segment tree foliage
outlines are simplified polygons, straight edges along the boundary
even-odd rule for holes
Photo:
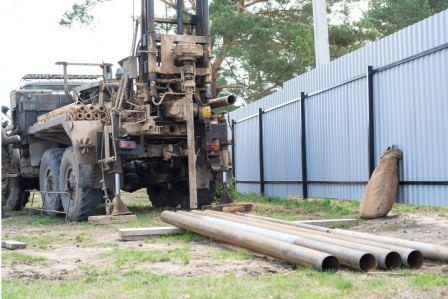
[[[213,52],[212,75],[213,86],[215,94],[232,93],[244,98],[246,102],[254,101],[276,90],[286,81],[315,67],[313,35],[312,8],[312,0],[212,0],[210,6],[211,31]],[[444,9],[448,8],[448,0],[370,0],[368,9],[358,22],[351,17],[350,5],[357,5],[364,0],[327,0],[328,12],[337,20],[330,20],[329,29],[330,50],[332,58],[336,58],[356,49],[377,38],[394,32]],[[74,23],[89,24],[93,18],[88,11],[98,3],[111,0],[84,0],[84,2],[75,4],[61,19],[61,25],[70,26]],[[169,6],[175,7],[175,0],[160,0]],[[194,0],[188,0],[187,9],[194,11]]]
[[[369,9],[365,14],[363,20],[363,26],[376,31],[376,33],[379,37],[391,34],[408,26],[443,10],[448,9],[448,0],[369,0]]]

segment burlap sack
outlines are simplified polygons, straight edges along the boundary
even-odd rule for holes
[[[360,217],[366,219],[385,217],[392,208],[397,198],[399,177],[398,179],[398,161],[403,159],[403,152],[394,146],[392,146],[385,151],[380,159],[379,165],[376,167],[364,191],[360,207]]]

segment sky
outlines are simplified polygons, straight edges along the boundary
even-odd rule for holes
[[[92,10],[95,17],[93,25],[88,28],[77,26],[70,28],[61,27],[58,23],[64,12],[71,7],[75,0],[0,0],[0,31],[1,35],[0,60],[0,99],[1,105],[9,105],[9,97],[10,91],[19,87],[20,78],[29,73],[47,73],[62,74],[62,68],[54,63],[58,61],[99,63],[104,62],[116,63],[130,54],[133,28],[132,18],[133,12],[133,0],[116,0],[101,4]],[[75,67],[69,68],[68,73],[78,74],[82,73],[91,74],[101,73],[100,68],[92,68],[84,69]],[[156,15],[164,16],[165,6],[156,0]],[[135,0],[135,12],[138,16],[140,9],[140,0]]]
[[[9,97],[10,91],[19,87],[20,78],[29,73],[47,73],[62,74],[62,68],[54,63],[58,61],[99,63],[104,62],[115,63],[129,55],[131,46],[133,27],[133,3],[135,3],[134,11],[137,17],[140,10],[140,0],[122,0],[106,1],[93,9],[92,13],[95,17],[92,26],[86,27],[75,26],[71,28],[61,27],[58,23],[64,12],[71,7],[75,0],[0,0],[0,30],[2,43],[0,49],[0,105],[9,105]],[[78,67],[69,67],[68,74],[93,74],[100,73],[100,68],[83,69]],[[165,5],[155,0],[156,16],[163,17],[165,13]],[[355,10],[355,16],[360,14]]]

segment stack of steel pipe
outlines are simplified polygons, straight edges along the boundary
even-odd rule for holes
[[[334,257],[342,266],[361,271],[372,271],[376,268],[389,269],[403,267],[414,269],[420,268],[423,263],[423,257],[441,260],[448,260],[448,248],[442,246],[356,232],[347,230],[333,229],[304,224],[285,221],[272,218],[242,214],[237,215],[207,210],[208,211],[176,212],[162,212],[162,219],[166,222],[191,231],[225,242],[243,247],[300,265],[311,265],[319,269],[325,269],[320,263],[312,263],[303,256],[309,255],[309,250]],[[285,253],[284,245],[301,250],[302,263],[297,263],[290,259],[285,259],[285,256],[278,256],[272,255],[264,248],[251,246],[255,239],[259,242],[260,238],[264,240],[276,241],[280,251]],[[234,241],[243,236],[245,243]]]
[[[423,257],[434,260],[444,261],[448,261],[448,247],[424,242],[413,241],[392,237],[383,236],[372,234],[341,229],[334,229],[306,224],[303,223],[291,222],[273,218],[254,215],[241,213],[235,213],[239,216],[261,221],[266,222],[274,222],[282,225],[315,231],[317,233],[323,234],[337,238],[343,239],[354,238],[359,242],[365,244],[385,244],[381,246],[387,246],[391,247],[413,249],[421,253]],[[409,252],[410,257],[411,259],[413,254]]]
[[[257,252],[300,266],[310,266],[322,271],[337,271],[339,268],[339,262],[337,258],[330,254],[320,251],[297,245],[281,240],[268,237],[252,232],[245,230],[235,229],[233,226],[216,224],[199,218],[192,213],[182,213],[178,212],[164,211],[161,215],[162,220],[185,230],[191,231],[213,239],[235,245]]]

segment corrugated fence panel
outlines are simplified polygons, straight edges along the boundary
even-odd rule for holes
[[[258,129],[258,118],[253,118],[237,124],[235,130],[235,152],[237,153],[235,156],[235,174],[238,180],[257,181],[259,180],[259,155],[258,142],[259,138]],[[239,191],[247,193],[255,192],[259,193],[260,189],[258,184],[242,183],[237,185]]]
[[[366,137],[368,129],[368,103],[366,99],[367,79],[361,79],[353,82],[314,96],[306,101],[306,114],[307,154],[308,180],[313,181],[352,181],[367,180],[369,175],[368,170],[368,146]],[[310,184],[309,192],[310,196],[353,199],[361,198],[363,186],[343,184]]]
[[[307,73],[285,82],[282,89],[260,100],[230,113],[230,118],[237,121],[257,113],[259,108],[269,112],[263,113],[264,163],[265,181],[295,181],[288,184],[265,184],[265,193],[272,196],[286,197],[290,194],[302,194],[301,176],[300,101],[269,111],[273,107],[289,102],[300,97],[300,92],[311,94],[305,101],[308,181],[323,181],[328,183],[309,183],[309,195],[319,197],[360,199],[365,185],[359,183],[368,180],[369,166],[368,126],[369,122],[368,85],[366,76],[368,65],[377,70],[373,75],[374,151],[375,164],[379,161],[382,152],[390,145],[394,144],[404,151],[404,159],[400,164],[400,180],[407,184],[400,186],[399,198],[401,202],[424,205],[448,206],[448,9],[438,14],[319,67]],[[258,116],[236,124],[236,180],[259,181]],[[260,191],[260,184],[237,184],[238,191]]]
[[[300,101],[274,110],[263,115],[263,127],[264,175],[266,181],[297,181],[302,179],[300,168],[301,163],[300,146],[301,131],[300,128]],[[267,195],[281,197],[301,193],[301,185],[295,184],[277,184],[267,183],[265,186],[265,191]]]
[[[400,148],[404,154],[404,158],[400,165],[400,180],[407,181],[443,181],[447,179],[448,165],[448,120],[448,49],[438,52],[382,72],[374,79],[375,95],[376,153],[380,153],[393,144]],[[441,186],[436,188],[432,186],[401,186],[400,201],[408,203],[439,205],[445,205],[448,198],[448,186]]]

